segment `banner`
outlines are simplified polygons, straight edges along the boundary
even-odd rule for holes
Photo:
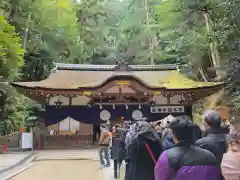
[[[29,133],[22,133],[21,136],[21,149],[32,149],[33,147],[33,133],[31,132]]]

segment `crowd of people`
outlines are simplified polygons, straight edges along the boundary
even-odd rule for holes
[[[123,162],[126,164],[125,176],[125,180],[240,180],[240,122],[234,122],[229,126],[222,124],[221,114],[212,110],[205,113],[203,117],[203,122],[201,128],[196,124],[194,124],[190,118],[186,116],[175,117],[166,127],[162,127],[160,122],[154,125],[144,118],[142,120],[133,122],[125,121],[122,126],[117,125],[114,129],[105,124],[101,124],[101,134],[99,142],[100,148],[99,153],[102,167],[110,167],[109,148],[111,145],[111,155],[114,162],[114,178],[118,179],[120,174],[119,170]]]

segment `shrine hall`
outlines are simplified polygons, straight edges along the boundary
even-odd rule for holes
[[[221,82],[200,82],[190,79],[182,74],[179,70],[176,65],[172,64],[154,65],[129,65],[126,63],[121,63],[117,65],[99,65],[77,64],[70,64],[56,63],[54,68],[48,78],[44,80],[36,82],[12,82],[11,84],[21,93],[33,100],[45,106],[45,117],[46,126],[59,131],[86,131],[86,127],[99,124],[104,121],[109,121],[112,123],[118,123],[121,118],[125,120],[138,120],[145,116],[152,121],[156,121],[164,118],[170,115],[173,116],[185,115],[192,116],[192,105],[199,100],[215,93],[221,89],[225,84]]]

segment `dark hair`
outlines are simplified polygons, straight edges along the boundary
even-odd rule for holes
[[[222,118],[221,119],[221,114],[219,112],[212,110],[205,112],[204,115],[204,120],[208,125],[212,127],[221,126]]]
[[[106,128],[110,129],[108,130],[113,129],[111,128],[105,123],[101,124],[100,123],[100,127],[105,129]]]
[[[195,141],[194,134],[194,130],[196,125],[191,123],[188,120],[190,119],[181,117],[176,117],[170,124],[170,126],[169,126],[172,131],[173,134],[178,140],[179,141],[187,142],[189,144],[194,144],[194,139]]]
[[[121,128],[121,125],[119,124],[115,124],[115,128]]]
[[[156,127],[158,124],[160,126],[161,125],[161,121],[160,121],[156,123]]]
[[[121,127],[117,127],[119,128],[116,128],[116,133],[121,133],[122,132],[122,128]]]

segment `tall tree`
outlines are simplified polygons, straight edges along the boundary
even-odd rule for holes
[[[1,109],[0,128],[0,134],[1,134],[5,135],[19,130],[20,127],[24,127],[27,119],[28,117],[28,105],[27,101],[28,101],[24,96],[17,94],[16,90],[10,89],[6,92],[7,98],[3,107],[3,109]]]
[[[77,12],[78,22],[80,26],[80,40],[77,45],[77,51],[81,52],[79,57],[74,59],[75,64],[76,63],[82,63],[86,61],[90,63],[97,63],[94,61],[98,61],[98,59],[104,58],[111,54],[111,49],[109,46],[108,41],[109,31],[109,27],[107,23],[108,17],[108,10],[106,6],[107,1],[101,0],[82,0],[77,6]]]
[[[20,38],[16,32],[15,33],[15,28],[6,21],[3,16],[0,16],[0,71],[1,81],[10,81],[14,79],[19,76],[19,70],[24,64],[23,57],[24,51],[21,47]],[[27,115],[25,108],[27,107],[22,100],[23,96],[19,96],[15,91],[4,88],[6,90],[4,96],[2,93],[2,89],[4,85],[1,82],[1,95],[0,102],[1,106],[0,113],[0,134],[7,134],[14,131],[18,130],[20,126],[24,125],[24,121]]]
[[[220,0],[206,1],[190,0],[180,0],[176,1],[172,0],[161,2],[157,9],[159,20],[159,24],[161,32],[165,32],[164,36],[161,38],[165,39],[165,43],[166,47],[172,49],[178,57],[180,64],[187,64],[188,72],[194,72],[198,71],[200,76],[202,80],[209,81],[215,81],[219,76],[218,69],[220,65],[220,60],[218,38],[216,30],[219,26],[218,24],[219,18],[216,14],[218,14],[217,6]],[[163,16],[168,13],[168,16]]]
[[[27,59],[26,66],[31,67],[33,66],[38,67],[39,71],[44,71],[48,72],[52,67],[52,61],[59,62],[67,62],[74,58],[79,56],[79,51],[76,51],[76,45],[79,41],[80,37],[79,25],[77,22],[76,12],[74,6],[72,2],[68,0],[40,0],[36,1],[32,0],[17,0],[13,1],[9,0],[1,0],[5,2],[4,14],[11,24],[15,26],[17,31],[22,38],[22,44],[25,52],[25,56]],[[50,61],[45,64],[41,61],[47,61],[44,59],[39,58],[39,52],[44,52],[44,56],[41,58],[45,57]],[[38,72],[35,73],[31,71],[25,73],[29,74],[33,74],[34,76],[32,80],[36,79]],[[46,76],[41,76],[37,78],[40,79]],[[31,63],[36,64],[31,66]],[[29,70],[26,68],[22,70]],[[47,54],[50,57],[46,57]]]
[[[227,69],[226,76],[227,87],[226,92],[227,92],[227,96],[233,104],[233,109],[238,116],[240,113],[240,105],[239,101],[240,97],[240,86],[239,82],[240,66],[240,30],[240,2],[237,0],[226,0],[228,1],[223,1],[219,4],[218,8],[219,12],[219,16],[222,17],[219,23],[222,27],[218,29],[219,39],[219,43],[221,46],[221,55],[224,61],[223,61],[222,65],[225,70]]]
[[[15,28],[8,23],[4,18],[3,16],[0,16],[0,66],[0,76],[2,80],[5,79],[11,80],[17,76],[18,74],[18,68],[22,67],[24,63],[23,58],[23,54],[24,52],[22,48],[21,49],[20,39],[16,32],[15,33]]]
[[[115,38],[116,38],[116,45],[117,51],[123,52],[127,54],[133,58],[134,63],[152,64],[156,63],[157,60],[163,58],[163,56],[159,42],[157,29],[156,28],[156,14],[154,6],[160,2],[153,0],[142,0],[138,1],[134,0],[130,0],[128,1],[124,1],[123,10],[122,9],[123,16],[119,20],[119,26],[117,27],[118,33]]]

